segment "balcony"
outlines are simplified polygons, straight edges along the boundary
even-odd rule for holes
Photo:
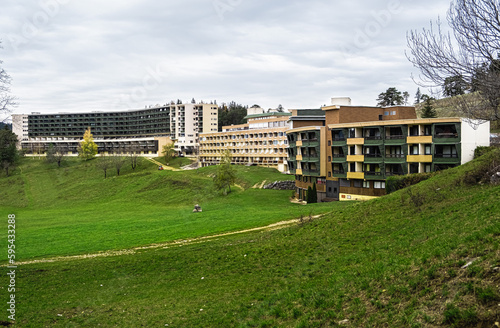
[[[365,158],[363,155],[348,155],[347,158],[347,162],[364,162]]]
[[[407,139],[407,143],[412,144],[431,144],[432,142],[432,136],[408,136]]]
[[[365,139],[363,138],[350,138],[348,139],[347,140],[347,145],[364,145],[364,143]]]
[[[407,162],[412,163],[432,163],[432,155],[408,155],[407,158]]]
[[[406,160],[406,155],[404,154],[387,154],[386,153],[384,162],[387,163],[404,163]]]
[[[458,158],[458,154],[449,154],[437,153],[433,156],[436,158]]]
[[[364,174],[366,179],[379,179],[383,178],[383,173],[379,171],[365,171],[363,172]]]
[[[364,172],[347,172],[347,179],[364,179],[365,177]]]

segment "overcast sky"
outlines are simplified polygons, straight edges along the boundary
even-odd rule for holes
[[[236,102],[245,105],[259,104],[264,108],[276,108],[280,103],[286,108],[316,108],[329,103],[331,97],[350,96],[354,105],[375,105],[378,94],[390,87],[409,92],[413,98],[418,86],[412,81],[411,74],[419,74],[405,58],[407,30],[428,27],[431,19],[444,18],[449,5],[449,0],[382,0],[378,1],[292,0],[85,0],[2,0],[0,16],[0,35],[3,45],[0,55],[4,67],[13,78],[12,92],[20,101],[14,113],[91,111],[142,108],[147,105],[162,104],[179,99],[188,102],[194,97],[198,101]]]

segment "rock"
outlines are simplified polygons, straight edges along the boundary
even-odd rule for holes
[[[293,181],[276,181],[272,183],[268,184],[263,187],[263,189],[285,190],[294,190],[295,188],[295,181],[291,180]]]
[[[341,325],[346,325],[350,322],[349,321],[348,319],[344,319],[346,320],[339,321],[338,324]]]

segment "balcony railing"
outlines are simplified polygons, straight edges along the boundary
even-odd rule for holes
[[[346,141],[346,138],[344,137],[333,137],[333,141]]]
[[[380,140],[383,138],[380,136],[369,136],[364,138],[367,140]]]
[[[362,171],[366,174],[365,175],[377,176],[381,176],[382,174],[382,172],[368,171]]]
[[[380,158],[382,157],[381,153],[377,153],[375,154],[364,154],[365,157],[372,158]]]
[[[333,154],[333,158],[345,158],[345,154]]]
[[[386,154],[385,157],[388,158],[403,158],[406,156],[403,154]]]
[[[403,135],[389,135],[391,136],[386,136],[386,139],[391,140],[403,139],[406,137]]]
[[[333,170],[333,172],[332,170],[333,174],[345,174],[345,171],[341,170]]]
[[[403,171],[389,171],[391,172],[386,172],[386,176],[393,176],[400,175],[404,175]]]
[[[457,138],[458,136],[458,134],[456,133],[437,133],[439,134],[435,134],[434,138]]]
[[[458,158],[458,154],[449,154],[437,153],[433,156],[436,158]]]

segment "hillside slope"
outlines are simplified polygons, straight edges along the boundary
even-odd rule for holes
[[[434,177],[408,189],[404,189],[382,198],[341,208],[321,219],[304,222],[298,226],[276,231],[233,236],[194,245],[142,251],[138,254],[87,260],[24,265],[19,270],[20,284],[17,296],[24,301],[19,305],[18,324],[24,327],[55,326],[154,327],[480,327],[493,327],[500,319],[500,247],[500,186],[482,182],[485,171],[500,164],[500,151],[496,150],[464,166],[444,171]],[[6,285],[5,276],[0,284]]]

